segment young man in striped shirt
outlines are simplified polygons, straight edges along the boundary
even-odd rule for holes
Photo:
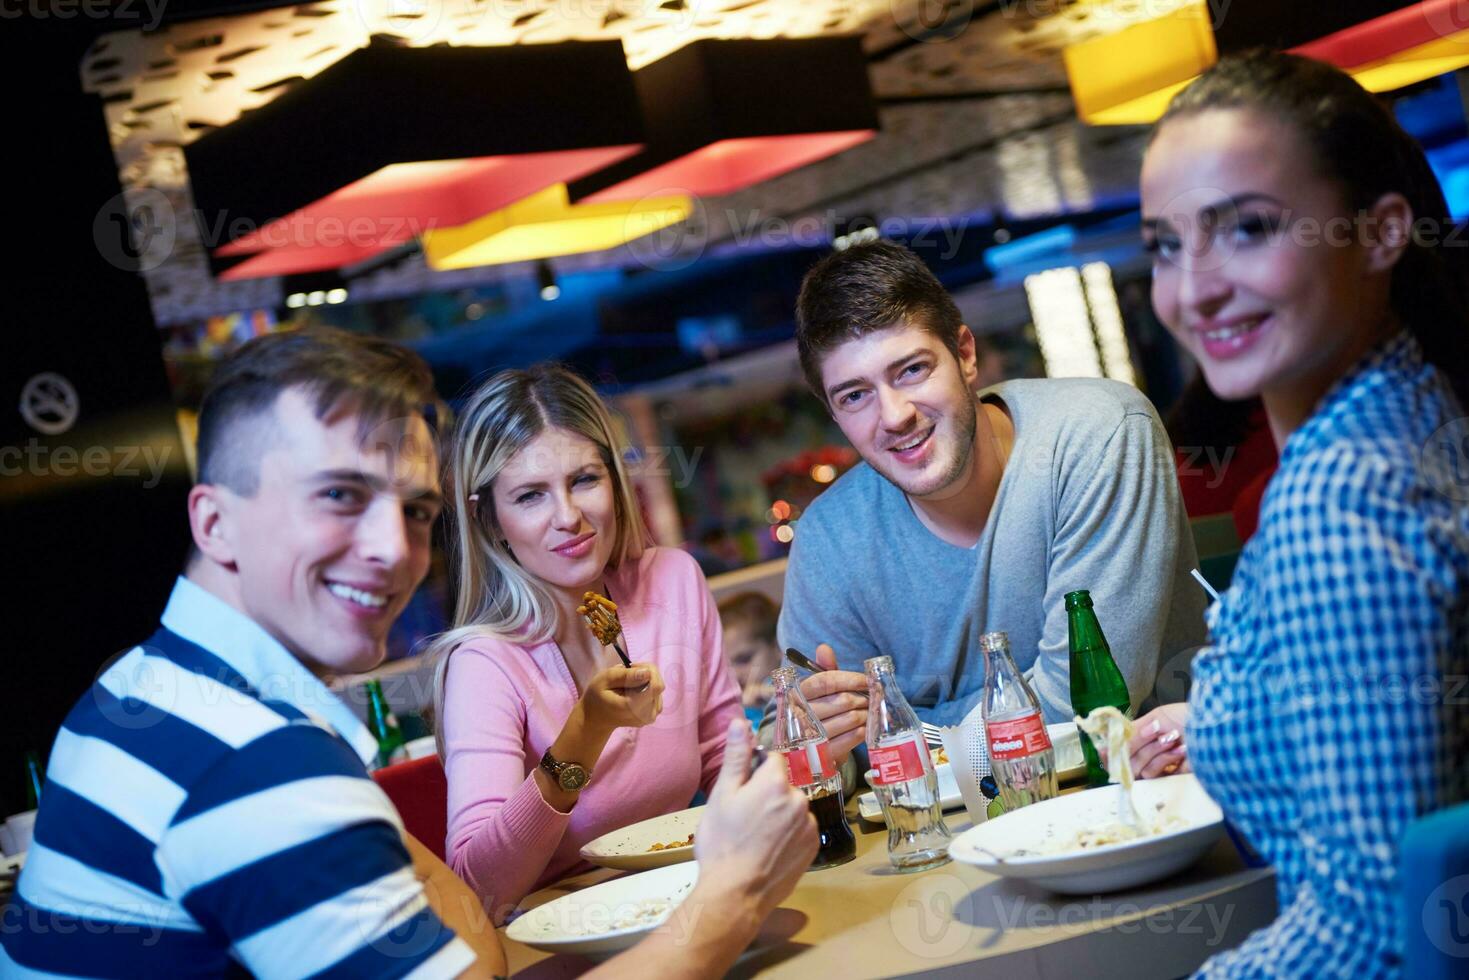
[[[387,343],[334,331],[308,331],[257,338],[221,365],[200,410],[199,478],[188,499],[195,550],[151,638],[114,659],[68,716],[53,747],[32,849],[0,928],[0,976],[216,976],[245,970],[262,977],[483,977],[507,972],[496,935],[469,889],[412,837],[365,769],[376,742],[322,678],[372,669],[384,658],[387,632],[428,570],[431,528],[440,510],[437,449],[429,421],[439,405],[427,367],[417,356]],[[717,912],[689,937],[652,937],[637,948],[640,972],[718,971],[731,962],[816,852],[808,809],[773,768],[745,781],[749,740],[735,738],[701,838],[700,860],[710,865],[695,897]],[[612,972],[632,972],[631,960],[606,964]]]

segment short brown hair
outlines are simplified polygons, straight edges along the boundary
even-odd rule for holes
[[[727,630],[734,626],[745,627],[757,638],[775,642],[779,609],[775,603],[762,593],[750,591],[733,595],[720,602],[718,607],[722,628]]]
[[[283,391],[296,388],[312,398],[319,419],[344,406],[358,415],[365,430],[389,419],[420,416],[434,428],[448,421],[447,409],[437,395],[428,366],[416,353],[383,340],[332,328],[319,327],[254,337],[219,364],[203,397],[198,419],[197,454],[200,483],[221,485],[245,497],[258,491],[260,458],[270,439],[259,424],[273,421],[270,412]]]
[[[915,253],[898,243],[877,241],[858,244],[824,257],[805,275],[797,301],[796,339],[801,366],[809,385],[824,404],[828,401],[821,381],[821,359],[843,343],[905,323],[919,327],[936,336],[958,361],[962,318],[955,303],[935,276]]]

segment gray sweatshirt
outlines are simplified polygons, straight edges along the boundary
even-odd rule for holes
[[[1151,693],[1161,662],[1205,641],[1205,594],[1189,573],[1196,565],[1195,548],[1180,493],[1170,442],[1149,400],[1131,386],[1103,379],[1012,380],[984,390],[979,397],[1003,403],[1013,421],[1016,436],[987,525],[973,548],[956,547],[939,539],[920,522],[904,494],[863,462],[820,495],[796,523],[778,632],[779,643],[813,655],[817,643],[831,643],[841,668],[861,672],[864,658],[891,655],[900,686],[922,719],[938,724],[957,724],[978,701],[985,681],[979,637],[989,630],[1007,630],[1016,662],[1039,698],[1047,723],[1070,720],[1068,633],[1063,594],[1090,589],[1101,626],[1128,685],[1134,714]]]

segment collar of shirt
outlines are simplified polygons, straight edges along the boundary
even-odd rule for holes
[[[375,738],[349,707],[260,625],[207,590],[184,577],[178,578],[162,617],[163,626],[222,659],[263,697],[286,702],[312,717],[323,721],[350,745],[366,765],[371,762],[379,749]]]
[[[1372,348],[1338,379],[1321,398],[1310,418],[1288,437],[1280,455],[1282,463],[1290,455],[1319,443],[1316,435],[1343,414],[1356,411],[1355,405],[1363,398],[1370,398],[1391,375],[1412,375],[1423,369],[1422,350],[1415,338],[1406,327]]]

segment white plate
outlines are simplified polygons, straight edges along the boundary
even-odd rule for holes
[[[408,759],[413,760],[437,754],[436,738],[430,734],[410,741],[405,744]]]
[[[1046,726],[1057,755],[1058,779],[1066,780],[1085,774],[1085,762],[1075,724],[1070,721]],[[943,763],[935,765],[941,808],[946,811],[963,807],[962,796],[949,764]],[[873,791],[858,796],[859,813],[866,820],[880,823],[883,819],[881,807]]]
[[[619,878],[581,890],[525,912],[508,926],[506,934],[508,938],[532,947],[551,952],[604,958],[628,948],[666,921],[692,889],[698,878],[698,863],[684,863]],[[617,929],[607,928],[617,919],[630,913],[643,901],[666,901],[671,907],[649,921]]]
[[[1158,779],[1140,780],[1134,786],[1138,810],[1148,814],[1162,804],[1162,812],[1180,818],[1183,826],[1154,836],[1065,853],[1013,856],[1016,851],[1047,846],[1047,842],[1071,839],[1078,831],[1116,822],[1121,788],[1115,785],[1069,794],[1028,806],[972,827],[951,842],[949,853],[956,860],[983,868],[994,874],[1033,881],[1058,893],[1091,894],[1127,888],[1173,875],[1205,855],[1223,832],[1222,814],[1217,804],[1205,793],[1192,772]],[[1000,862],[979,847],[1005,858]]]
[[[694,860],[693,845],[650,851],[651,845],[685,839],[696,830],[705,808],[701,806],[643,821],[606,834],[589,842],[580,849],[581,858],[598,865],[621,870],[644,870]]]

